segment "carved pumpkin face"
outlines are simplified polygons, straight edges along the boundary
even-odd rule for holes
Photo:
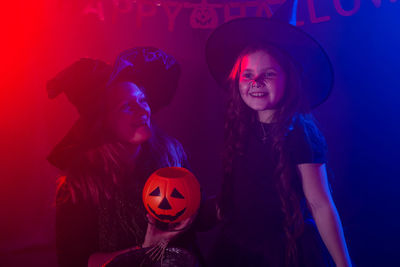
[[[200,204],[200,186],[197,180],[193,174],[185,168],[175,167],[166,167],[158,170],[151,175],[144,186],[143,193],[143,202],[149,214],[159,221],[170,223],[178,222],[190,217],[196,212]]]
[[[218,24],[218,16],[214,8],[202,7],[198,7],[193,10],[193,11],[190,17],[191,26],[194,28],[199,28],[203,29],[214,28],[219,25]]]

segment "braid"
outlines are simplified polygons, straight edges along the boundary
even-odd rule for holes
[[[281,204],[281,210],[284,215],[284,223],[283,227],[286,240],[285,262],[287,266],[297,266],[297,260],[298,256],[296,244],[296,240],[303,231],[303,216],[300,205],[300,198],[293,187],[294,182],[292,178],[296,177],[292,172],[289,161],[289,156],[287,152],[284,148],[284,143],[286,135],[281,133],[278,138],[273,138],[273,149],[276,155],[278,164],[277,165],[274,172],[274,177]]]

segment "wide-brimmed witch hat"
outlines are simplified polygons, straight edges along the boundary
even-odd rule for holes
[[[62,170],[66,169],[79,161],[78,154],[96,144],[94,136],[97,132],[92,133],[94,124],[99,116],[104,112],[106,95],[113,88],[112,84],[125,81],[132,82],[139,86],[143,89],[152,112],[156,112],[171,101],[178,85],[180,74],[180,67],[177,61],[171,56],[156,48],[150,47],[137,47],[122,52],[117,58],[113,67],[103,61],[85,58],[77,61],[59,73],[47,83],[48,98],[54,98],[64,92],[68,99],[77,109],[80,116],[66,135],[53,149],[48,157],[50,163]]]
[[[219,85],[225,89],[228,85],[228,77],[232,69],[235,62],[242,51],[249,46],[266,44],[274,46],[287,53],[294,62],[300,74],[302,91],[306,96],[310,107],[316,107],[327,99],[333,87],[333,70],[332,65],[325,51],[315,39],[301,29],[290,24],[296,22],[297,0],[287,0],[273,15],[271,18],[257,17],[248,17],[235,19],[221,25],[215,29],[208,39],[206,45],[206,59],[210,72]]]

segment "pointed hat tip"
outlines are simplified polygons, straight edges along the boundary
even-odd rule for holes
[[[286,0],[276,11],[273,15],[272,18],[278,20],[289,23],[290,24],[294,26],[296,26],[297,18],[297,14],[298,0]]]

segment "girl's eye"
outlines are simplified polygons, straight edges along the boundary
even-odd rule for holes
[[[245,73],[241,76],[246,79],[251,79],[252,78],[252,74],[250,73]]]
[[[263,74],[258,77],[257,78],[256,80],[260,82],[265,82],[270,79],[273,79],[276,75],[276,73],[274,72],[270,72]]]

